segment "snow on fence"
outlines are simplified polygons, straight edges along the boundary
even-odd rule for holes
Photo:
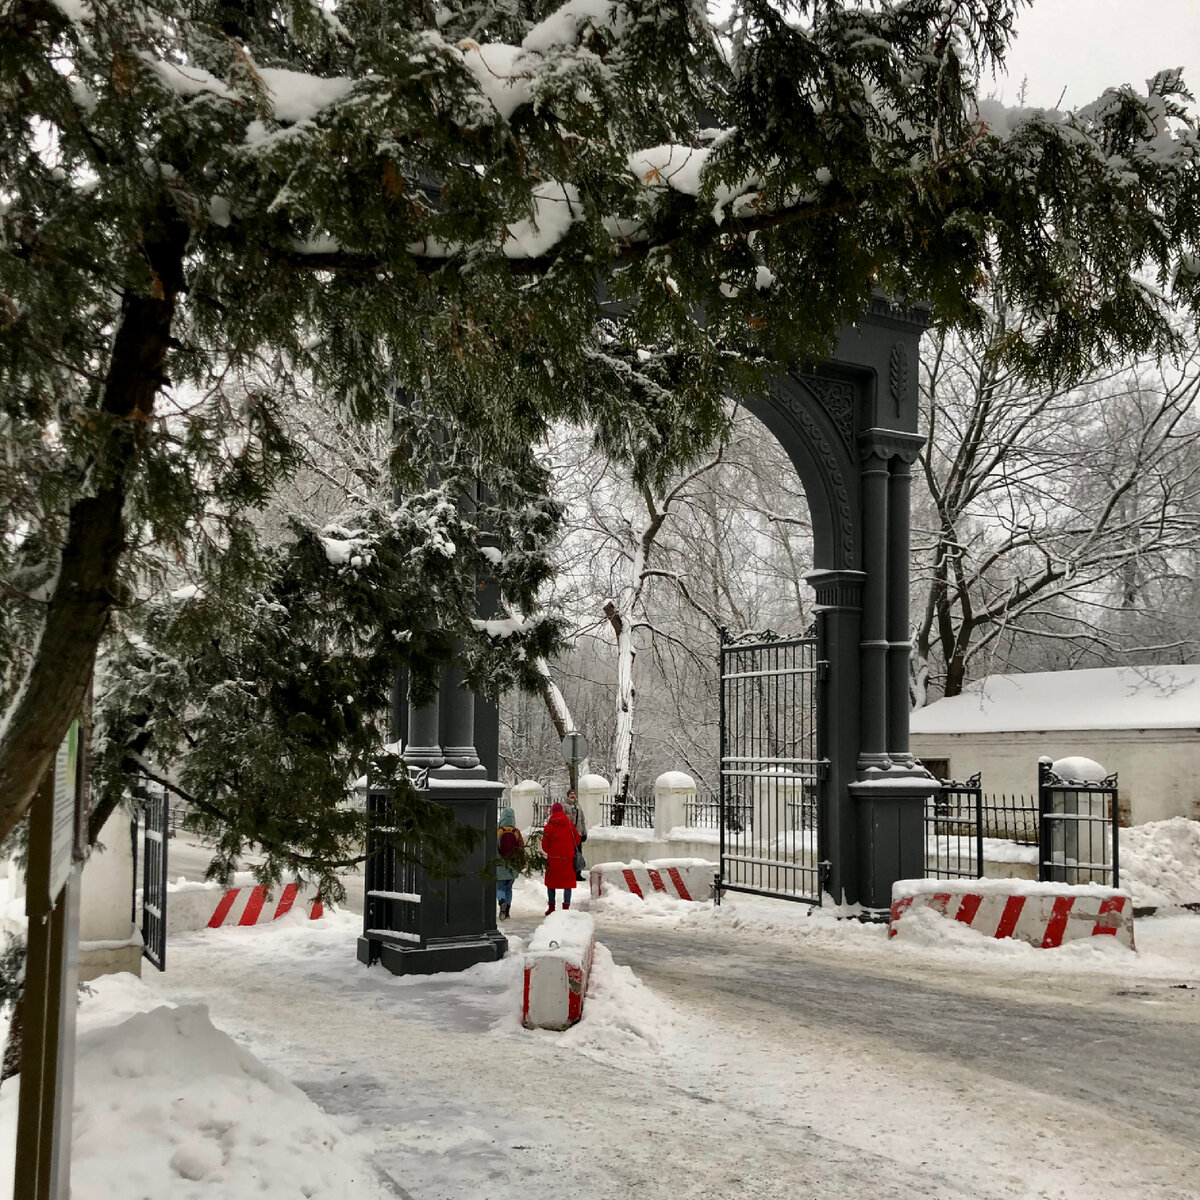
[[[581,1019],[593,959],[595,943],[594,923],[590,915],[576,910],[559,910],[547,916],[534,933],[525,956],[522,1008],[522,1022],[525,1027],[564,1030]]]
[[[641,898],[657,893],[683,900],[706,900],[712,897],[717,864],[703,859],[666,859],[649,862],[613,863],[599,864],[591,868],[589,875],[591,896],[602,897],[605,885],[629,892]]]
[[[1072,885],[1007,879],[941,880],[937,879],[899,880],[893,885],[889,937],[895,937],[906,915],[925,908],[949,920],[967,925],[988,937],[1018,939],[1039,948],[1055,948],[1068,941],[1099,936],[1112,936],[1122,944],[1134,949],[1133,906],[1129,892],[1093,884]]]

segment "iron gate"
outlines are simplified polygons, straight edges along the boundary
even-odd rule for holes
[[[169,797],[165,787],[157,794],[146,788],[138,787],[134,789],[140,803],[133,818],[131,831],[133,844],[135,888],[138,871],[139,822],[141,826],[142,880],[140,913],[135,895],[133,923],[140,926],[143,943],[143,956],[161,971],[165,970],[167,887],[168,873]]]
[[[816,634],[812,627],[800,638],[786,638],[769,631],[732,638],[722,630],[720,653],[720,861],[717,896],[727,889],[820,905],[827,865],[821,861],[820,794],[828,763],[817,756],[818,684],[826,677],[828,664],[818,660]]]

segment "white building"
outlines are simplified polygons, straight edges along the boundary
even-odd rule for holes
[[[912,750],[940,778],[964,779],[979,771],[985,794],[1036,795],[1038,757],[1084,756],[1117,773],[1123,823],[1140,824],[1176,816],[1200,818],[1200,666],[1129,667],[991,676],[969,686],[960,696],[939,700],[911,714]]]

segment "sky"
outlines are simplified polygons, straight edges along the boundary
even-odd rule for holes
[[[1072,108],[1091,102],[1109,85],[1131,83],[1143,88],[1145,80],[1164,67],[1183,66],[1185,78],[1194,94],[1200,89],[1200,0],[1036,0],[1018,15],[1016,40],[1009,55],[1009,77],[996,80],[995,92],[1004,102],[1014,105],[1022,78],[1028,77],[1028,104],[1041,107],[1055,107],[1066,88],[1063,107]]]

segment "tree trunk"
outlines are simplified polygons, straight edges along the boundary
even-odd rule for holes
[[[112,610],[120,599],[120,570],[126,546],[124,511],[130,479],[141,461],[157,392],[162,382],[176,299],[183,285],[183,258],[189,229],[173,208],[163,206],[141,246],[156,283],[151,296],[125,292],[99,414],[104,437],[96,458],[88,466],[94,490],[71,505],[58,574],[28,676],[13,705],[0,745],[0,841],[6,839],[27,811],[69,725],[81,712],[100,641]]]
[[[633,736],[633,722],[636,691],[633,680],[633,669],[636,653],[631,632],[611,600],[604,605],[604,612],[617,636],[617,719],[614,743],[613,825],[622,824],[629,795]]]
[[[561,691],[551,678],[548,665],[544,659],[539,659],[535,665],[538,673],[539,690],[551,721],[561,742],[575,728],[571,714]],[[569,785],[570,790],[578,790],[578,764],[568,761]]]

